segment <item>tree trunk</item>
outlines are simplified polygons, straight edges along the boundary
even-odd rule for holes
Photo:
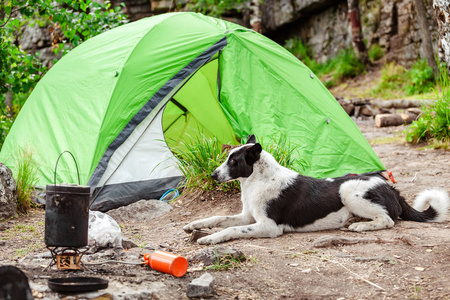
[[[13,105],[13,94],[11,90],[8,90],[8,92],[6,94],[4,102],[5,102],[6,112],[7,115],[10,119],[13,115],[12,107]]]
[[[416,12],[422,39],[422,48],[424,52],[428,65],[432,68],[435,75],[438,76],[438,69],[435,57],[433,51],[431,36],[427,19],[427,11],[423,2],[423,0],[414,0],[415,4],[415,8]]]
[[[250,2],[249,0],[250,18],[250,23],[251,27],[255,32],[262,33],[261,15],[262,15],[260,8],[260,0],[251,0]]]
[[[364,41],[362,33],[361,23],[360,19],[359,0],[348,0],[348,11],[350,19],[352,31],[352,40],[355,51],[360,60],[365,64],[369,63],[368,59],[367,50]]]
[[[447,65],[447,69],[450,75],[450,8],[447,0],[433,0],[433,5],[435,13],[435,18],[437,22],[438,26],[439,37],[439,41],[438,45],[439,45],[440,60],[445,61]]]

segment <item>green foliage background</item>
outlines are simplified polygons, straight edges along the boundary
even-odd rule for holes
[[[128,22],[127,17],[121,11],[122,6],[112,8],[110,2],[106,1],[102,4],[89,0],[1,0],[0,11],[0,58],[0,109],[4,112],[6,108],[4,102],[6,93],[12,91],[14,96],[13,101],[13,107],[9,108],[13,111],[13,119],[26,100],[29,93],[48,69],[39,59],[40,53],[26,53],[18,44],[18,37],[25,26],[34,27],[36,23],[41,27],[47,27],[53,40],[53,51],[61,56],[67,53],[74,47],[86,40],[100,33]],[[9,128],[2,128],[2,134]]]

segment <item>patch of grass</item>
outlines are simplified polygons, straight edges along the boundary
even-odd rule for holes
[[[34,162],[32,152],[28,149],[19,149],[19,157],[16,163],[16,171],[15,178],[17,186],[18,196],[18,209],[19,213],[23,214],[27,214],[29,209],[36,206],[31,199],[34,188],[38,181],[38,168],[36,163]]]
[[[188,190],[200,189],[206,191],[218,188],[224,191],[234,190],[239,188],[239,183],[235,181],[229,183],[219,184],[211,178],[211,174],[226,158],[227,152],[222,152],[222,145],[215,137],[211,138],[206,137],[202,132],[195,137],[191,137],[189,142],[181,142],[179,147],[172,148],[178,160],[178,165],[185,178],[183,185],[184,188]]]
[[[277,133],[270,140],[266,145],[264,141],[261,137],[261,144],[264,150],[273,155],[273,156],[279,164],[285,167],[296,171],[300,173],[301,172],[308,168],[310,168],[310,164],[306,158],[300,153],[301,147],[298,145],[290,142],[286,134],[281,133]]]
[[[381,81],[371,92],[373,96],[381,98],[391,98],[391,95],[401,93],[403,93],[402,88],[403,84],[405,83],[404,79],[404,75],[406,72],[405,68],[396,64],[394,61],[385,65],[381,71]]]
[[[284,47],[295,56],[299,59],[306,65],[314,72],[320,69],[320,64],[314,60],[313,55],[313,54],[310,48],[302,42],[301,38],[295,37],[285,41],[285,43]]]
[[[36,230],[35,226],[31,225],[20,225],[20,224],[15,226],[15,230],[23,232],[32,232],[36,231]]]
[[[432,67],[428,66],[426,60],[422,59],[414,63],[409,71],[405,73],[406,78],[404,86],[404,90],[407,95],[423,94],[428,92],[435,86],[436,82]]]
[[[450,149],[450,139],[438,140],[440,139],[432,139],[431,138],[430,143],[433,149],[437,149],[448,150]]]
[[[369,141],[371,145],[379,145],[395,143],[399,143],[404,142],[405,138],[405,136],[401,134],[398,134],[393,136],[379,137],[375,138],[370,141]]]
[[[371,92],[372,96],[380,98],[396,98],[415,95],[421,95],[429,93],[436,84],[436,80],[434,76],[432,68],[428,66],[427,62],[424,60],[419,60],[412,65],[411,69],[408,70],[403,67],[398,65],[394,62],[386,64],[383,68],[380,82]]]
[[[205,267],[204,270],[224,271],[237,268],[241,268],[243,262],[247,260],[246,256],[244,255],[238,258],[236,258],[231,255],[227,255],[223,257],[219,257],[216,248],[215,251],[215,261],[213,265]]]
[[[432,145],[436,145],[436,148],[444,148],[448,147],[450,140],[450,90],[449,77],[445,66],[442,66],[440,72],[440,83],[442,88],[441,92],[434,90],[438,99],[431,104],[422,106],[422,114],[418,120],[414,121],[406,130],[406,138],[407,142],[414,143],[426,142]]]
[[[346,79],[354,77],[364,72],[365,68],[364,64],[359,60],[351,48],[342,50],[333,58],[324,63],[320,63],[315,60],[313,53],[309,47],[303,43],[300,38],[294,37],[294,38],[286,40],[284,47],[303,62],[307,66],[318,76],[319,76],[324,84],[328,88],[333,86]]]
[[[384,57],[385,53],[383,49],[380,45],[376,44],[372,44],[369,49],[368,52],[369,60],[373,62],[378,60]]]
[[[29,254],[33,252],[34,250],[42,248],[40,244],[36,242],[30,244],[25,248],[16,249],[16,258],[24,256]]]
[[[352,49],[346,49],[340,51],[337,56],[331,59],[321,66],[317,73],[319,76],[325,74],[330,74],[335,81],[335,82],[339,82],[349,78],[352,78],[363,73],[365,69],[364,65],[357,57]]]
[[[23,256],[29,253],[28,250],[29,252],[28,248],[22,248],[20,249],[16,249],[16,256],[19,257]]]
[[[416,286],[415,283],[413,287],[413,292],[411,294],[409,298],[414,299],[421,299],[420,294],[420,293],[422,290],[420,286]]]

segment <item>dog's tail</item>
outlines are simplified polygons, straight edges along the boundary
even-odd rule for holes
[[[403,220],[415,221],[420,222],[442,222],[446,219],[450,205],[450,201],[449,196],[447,192],[441,189],[430,189],[424,191],[417,195],[412,207],[408,205],[404,199],[401,199],[402,213],[400,216]],[[429,206],[426,210],[424,209]]]

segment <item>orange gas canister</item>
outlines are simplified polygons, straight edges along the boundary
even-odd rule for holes
[[[145,263],[149,265],[152,269],[166,273],[170,274],[176,277],[181,277],[186,274],[188,267],[188,262],[184,257],[163,251],[158,250],[151,254],[144,254]]]

